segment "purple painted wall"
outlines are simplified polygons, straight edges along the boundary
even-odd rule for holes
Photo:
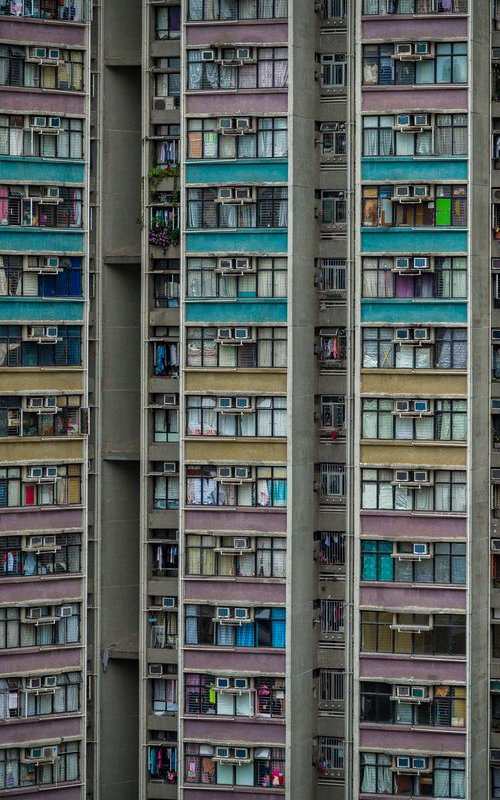
[[[31,742],[35,743],[45,739],[51,739],[55,740],[61,737],[71,737],[80,736],[82,732],[81,729],[82,717],[67,717],[63,719],[44,720],[39,717],[39,721],[24,721],[3,723],[0,729],[0,746],[7,744],[13,744]]]
[[[28,602],[34,600],[38,601],[48,600],[75,599],[83,597],[83,582],[78,578],[43,578],[29,579],[24,578],[17,581],[11,578],[3,579],[0,585],[0,603],[14,603],[22,601]]]
[[[0,531],[18,532],[21,534],[45,530],[52,532],[56,529],[63,531],[68,529],[81,530],[83,525],[83,511],[79,508],[72,509],[66,508],[29,508],[10,511],[3,509],[0,518]]]
[[[223,743],[227,741],[257,744],[261,743],[272,744],[279,747],[285,744],[285,727],[283,723],[274,724],[258,719],[251,721],[242,722],[240,717],[235,719],[216,722],[215,720],[185,719],[184,724],[184,734],[186,738],[200,739]]]
[[[466,112],[468,107],[467,88],[451,88],[447,89],[436,86],[429,87],[417,86],[419,87],[382,86],[380,87],[364,87],[363,92],[362,103],[363,111],[388,112],[396,112],[409,110],[414,111],[424,109],[429,112],[445,110],[449,111]]]
[[[369,656],[363,655],[360,659],[360,678],[377,678],[401,681],[412,678],[439,682],[452,681],[466,683],[466,660],[459,661],[413,658],[409,656],[399,656],[388,654],[385,658],[380,655]]]
[[[82,665],[82,659],[83,651],[81,647],[69,646],[55,646],[51,648],[34,648],[16,649],[12,651],[2,651],[1,664],[2,672],[9,674],[29,673],[33,671],[44,670],[49,673],[51,669],[80,669]]]
[[[415,516],[398,512],[389,513],[385,512],[371,512],[363,511],[361,515],[361,535],[384,538],[401,539],[420,539],[425,541],[429,538],[466,539],[467,522],[465,517],[439,516]]]
[[[362,36],[364,40],[375,40],[383,42],[394,39],[403,40],[407,38],[411,41],[416,40],[435,39],[451,40],[455,38],[467,39],[468,17],[458,17],[454,15],[450,15],[431,18],[419,15],[402,17],[392,17],[385,15],[377,19],[366,17],[362,24]]]
[[[17,18],[3,16],[0,24],[2,41],[8,41],[56,45],[61,47],[78,46],[85,46],[85,26],[73,23],[68,24],[43,20],[24,20]]]
[[[186,109],[187,114],[204,113],[223,114],[228,113],[235,114],[264,114],[268,112],[287,112],[288,103],[287,90],[261,90],[240,90],[237,94],[229,92],[213,93],[204,92],[185,95]]]
[[[186,579],[184,583],[185,600],[192,600],[199,599],[209,601],[231,601],[273,603],[286,604],[286,587],[284,584],[268,583],[267,579],[259,581],[252,581],[248,579],[233,579],[228,581],[206,580],[206,581]]]
[[[381,752],[407,750],[429,753],[448,753],[465,754],[466,738],[465,733],[451,732],[445,732],[441,729],[434,731],[427,729],[423,731],[411,730],[406,730],[401,726],[390,726],[376,725],[369,727],[361,722],[360,727],[360,747],[378,748]]]
[[[68,786],[61,786],[52,790],[44,787],[43,795],[43,800],[81,800],[81,784],[75,783]],[[41,794],[39,790],[33,791],[22,789],[10,789],[8,794],[0,793],[4,797],[21,797],[25,800],[40,800]]]
[[[381,609],[392,608],[403,608],[407,609],[409,605],[416,608],[462,610],[466,610],[466,592],[464,588],[457,589],[451,588],[444,589],[431,586],[427,587],[420,585],[410,584],[397,586],[363,583],[360,594],[360,604],[364,607],[376,607]]]
[[[219,23],[213,24],[201,23],[191,24],[186,27],[186,34],[187,46],[194,45],[201,45],[209,47],[213,45],[240,44],[248,43],[255,44],[267,44],[282,43],[286,45],[288,41],[288,26],[286,22],[269,23],[269,19],[261,22],[252,21],[245,24],[223,24]]]
[[[220,647],[220,652],[213,650],[205,650],[198,647],[191,649],[184,647],[184,667],[188,669],[194,669],[202,671],[209,669],[226,671],[231,670],[241,671],[245,673],[261,672],[279,676],[285,674],[286,666],[286,660],[284,651],[276,650],[272,652],[263,649],[255,650],[244,650],[238,651]]]
[[[184,800],[221,800],[221,796],[229,797],[233,800],[251,800],[256,797],[267,797],[277,798],[277,800],[284,800],[285,797],[284,790],[283,793],[267,789],[261,789],[250,787],[245,791],[244,787],[240,787],[236,790],[233,790],[229,787],[225,787],[223,792],[216,788],[211,789],[207,788],[198,789],[185,788],[183,794]]]
[[[0,87],[0,105],[5,112],[12,111],[55,114],[65,112],[69,114],[84,114],[85,98],[83,93],[73,93],[54,90],[43,90],[20,88],[13,90],[6,87]]]
[[[246,531],[250,532],[286,532],[286,512],[280,511],[271,512],[267,511],[254,511],[242,510],[238,511],[186,510],[185,515],[185,529],[189,531],[226,530],[232,532]]]

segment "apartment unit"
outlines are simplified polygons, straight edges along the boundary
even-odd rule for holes
[[[87,184],[88,124],[88,28],[82,0],[0,3],[0,587],[0,796],[38,798],[42,789],[46,798],[81,799],[85,775],[86,511],[86,480],[88,417],[87,404],[86,266],[88,205]]]

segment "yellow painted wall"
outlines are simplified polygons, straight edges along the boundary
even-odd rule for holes
[[[287,444],[268,441],[249,440],[239,441],[219,441],[211,439],[207,441],[187,441],[185,445],[185,456],[187,462],[193,461],[247,464],[251,462],[277,464],[287,463]]]
[[[56,460],[67,462],[77,461],[83,459],[83,440],[48,440],[16,439],[12,438],[7,440],[0,440],[0,462],[17,463],[21,462],[44,463]]]
[[[427,465],[446,468],[458,468],[466,466],[467,447],[454,446],[409,445],[389,444],[385,443],[380,445],[374,444],[362,444],[361,449],[361,464],[366,465],[395,465],[413,468]]]
[[[467,376],[463,375],[418,373],[405,373],[401,374],[396,370],[388,372],[379,370],[377,374],[362,372],[361,378],[361,393],[382,396],[386,395],[402,397],[408,396],[412,397],[416,396],[427,397],[441,396],[447,398],[467,396]]]
[[[9,393],[49,391],[54,393],[67,391],[72,392],[83,392],[83,380],[84,376],[82,371],[52,370],[24,370],[15,368],[0,370],[0,393]]]
[[[286,371],[280,372],[275,371],[271,372],[260,370],[253,372],[247,372],[240,370],[236,372],[218,372],[212,370],[204,372],[185,372],[185,392],[192,392],[256,392],[261,393],[266,392],[273,393],[277,392],[286,393],[287,389],[287,376]]]

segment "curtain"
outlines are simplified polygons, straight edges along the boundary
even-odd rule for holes
[[[186,611],[185,634],[186,644],[199,644],[198,629],[198,607],[191,605],[186,605]]]
[[[271,633],[271,647],[284,648],[286,644],[286,625],[285,616],[286,614],[285,609],[271,609],[271,624],[272,628]]]
[[[241,647],[255,647],[255,627],[254,623],[245,623],[236,628],[236,646]]]
[[[377,757],[376,753],[365,753],[361,755],[362,762],[361,791],[367,793],[377,793],[377,769],[376,765]],[[375,4],[377,0],[372,0]],[[370,14],[375,12],[366,12]]]

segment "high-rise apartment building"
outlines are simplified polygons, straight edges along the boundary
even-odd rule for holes
[[[57,800],[247,800],[268,795],[283,800],[481,799],[500,797],[500,244],[500,2],[454,0],[0,0],[0,797]]]

